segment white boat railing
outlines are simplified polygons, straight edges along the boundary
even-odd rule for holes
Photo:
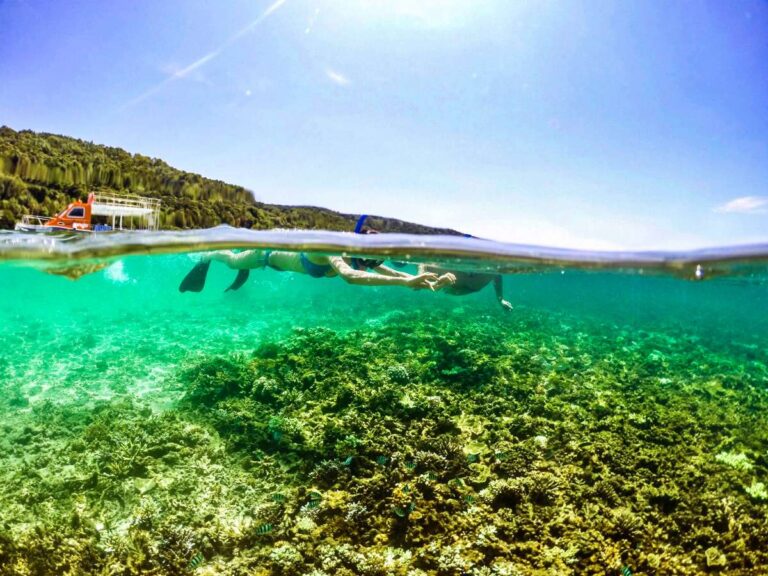
[[[125,197],[100,194],[94,194],[90,212],[95,216],[104,216],[112,218],[112,226],[116,229],[123,229],[123,217],[138,217],[146,220],[147,229],[154,230],[158,229],[161,201],[153,198],[139,197]]]
[[[93,199],[93,205],[97,205],[102,208],[112,207],[116,209],[124,208],[129,209],[140,209],[150,211],[159,211],[161,202],[157,199],[142,197],[130,197],[112,196],[100,194],[94,194]]]
[[[41,226],[52,219],[49,217],[45,217],[33,215],[23,215],[21,222],[24,225],[30,225]]]

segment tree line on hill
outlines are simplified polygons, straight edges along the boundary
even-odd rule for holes
[[[24,214],[51,216],[59,212],[72,200],[84,200],[89,192],[98,192],[151,197],[161,200],[161,229],[205,228],[221,224],[258,229],[293,228],[347,231],[354,227],[357,216],[311,206],[286,206],[257,202],[250,191],[245,188],[173,168],[161,160],[69,137],[26,130],[16,131],[3,125],[0,129],[0,229],[11,229]],[[389,218],[371,217],[371,224],[382,231],[422,234],[457,234],[454,230],[433,228]]]

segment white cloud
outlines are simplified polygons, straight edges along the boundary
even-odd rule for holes
[[[765,213],[768,209],[768,197],[752,196],[746,196],[734,199],[722,205],[715,208],[714,211],[722,213]]]
[[[351,81],[344,75],[340,73],[329,68],[325,70],[326,75],[331,81],[340,86],[347,86],[351,84]]]

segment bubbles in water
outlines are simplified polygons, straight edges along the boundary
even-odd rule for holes
[[[115,283],[127,283],[130,279],[124,269],[124,264],[122,260],[120,260],[105,269],[104,273],[107,279]]]

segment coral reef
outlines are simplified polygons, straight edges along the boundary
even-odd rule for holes
[[[765,352],[717,349],[671,330],[668,335],[520,310],[514,318],[472,317],[459,310],[452,314],[399,315],[349,331],[300,327],[287,337],[259,344],[251,354],[203,357],[179,371],[183,397],[167,411],[151,409],[138,399],[96,403],[94,407],[40,404],[26,408],[21,398],[8,394],[3,405],[8,414],[0,441],[0,574],[164,574],[402,576],[593,574],[758,574],[768,566],[768,397]]]

